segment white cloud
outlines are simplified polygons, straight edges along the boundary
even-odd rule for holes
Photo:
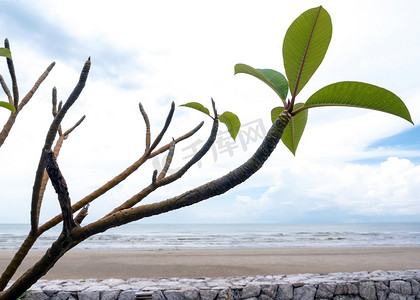
[[[418,192],[418,187],[420,183],[420,166],[414,164],[408,160],[391,157],[378,165],[346,164],[342,165],[320,164],[309,162],[295,164],[290,167],[280,169],[276,177],[278,183],[270,188],[258,198],[254,199],[247,195],[237,195],[235,203],[237,207],[238,216],[257,214],[261,218],[267,215],[271,217],[276,216],[281,223],[283,216],[288,220],[290,212],[296,215],[296,221],[301,214],[306,220],[316,219],[317,214],[328,212],[334,220],[336,213],[344,214],[348,217],[352,215],[362,217],[367,221],[369,216],[415,216],[420,214],[420,200]]]

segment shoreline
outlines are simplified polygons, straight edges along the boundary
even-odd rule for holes
[[[158,250],[154,251],[136,250],[93,250],[73,249],[63,257],[56,264],[43,278],[49,280],[54,279],[95,278],[99,279],[114,278],[124,279],[133,278],[181,277],[186,278],[220,277],[258,275],[285,275],[289,274],[351,272],[383,270],[387,271],[420,269],[420,247],[368,247],[364,248],[293,248],[271,249],[181,250]],[[17,274],[21,274],[29,268],[46,251],[38,250],[28,254]],[[0,250],[0,268],[2,272],[14,254],[14,251]]]

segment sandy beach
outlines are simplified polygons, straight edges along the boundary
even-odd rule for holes
[[[293,274],[304,273],[316,273],[349,272],[383,270],[401,270],[420,269],[420,247],[394,248],[350,248],[302,249],[211,250],[167,251],[110,251],[74,250],[66,254],[43,279],[96,278],[100,279],[109,278],[119,278],[124,279],[136,277],[186,277],[191,278],[229,276]],[[31,252],[25,260],[23,266],[17,273],[21,274],[41,256],[44,252]],[[0,268],[2,272],[14,253],[6,251],[0,251]]]

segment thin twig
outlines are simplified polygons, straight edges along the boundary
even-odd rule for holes
[[[89,204],[87,204],[87,205],[83,207],[74,219],[75,222],[80,226],[85,217],[89,214],[88,213]]]
[[[145,111],[141,103],[139,103],[139,108],[145,122],[146,128],[146,147],[145,151],[148,151],[150,148],[151,137],[150,128],[150,122],[146,112]]]
[[[203,126],[204,122],[203,120],[199,125],[189,132],[182,136],[175,139],[175,143],[177,143],[188,138],[194,134]],[[168,144],[155,151],[151,153],[149,157],[152,158],[164,152],[170,148],[171,143],[168,143]]]
[[[170,145],[167,158],[164,166],[162,170],[157,178],[158,181],[164,178],[165,177],[171,163],[174,155],[175,147],[175,141],[173,140]]]
[[[63,134],[65,139],[69,136],[68,135],[82,123],[86,116],[84,115],[76,124],[69,129]]]
[[[157,175],[158,171],[156,170],[154,170],[152,176],[152,184],[155,184],[156,182]]]
[[[13,60],[8,58],[7,59],[7,63],[8,67],[12,82],[13,99],[14,103],[13,104],[17,111],[18,107],[19,99],[19,94],[16,76],[14,67]],[[5,39],[5,48],[9,49],[10,51],[10,47],[8,39]]]
[[[52,114],[54,118],[57,114],[57,91],[56,87],[53,87],[52,92]]]
[[[149,153],[154,150],[161,140],[164,134],[168,128],[172,119],[175,108],[175,104],[176,103],[172,102],[170,111],[167,117],[164,125],[161,131],[154,141],[150,148],[148,149]]]
[[[8,98],[9,102],[9,103],[13,105],[13,99],[9,89],[6,84],[3,77],[2,76],[1,74],[0,77],[0,83],[2,87]]]
[[[55,118],[57,114],[60,109],[57,110],[57,90],[55,86],[52,91],[52,114],[54,118]],[[62,134],[62,130],[61,123],[58,128],[58,133],[60,137]]]
[[[55,62],[52,62],[38,79],[35,83],[33,87],[31,89],[25,96],[22,100],[19,105],[19,110],[21,110],[28,102],[30,100],[41,84],[47,77],[55,65]]]

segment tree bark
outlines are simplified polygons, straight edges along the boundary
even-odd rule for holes
[[[51,150],[45,150],[44,153],[45,167],[52,184],[58,196],[58,200],[61,208],[63,219],[63,232],[69,232],[78,226],[73,219],[73,215],[71,205],[71,201],[68,190],[67,184],[59,168],[53,153]]]

